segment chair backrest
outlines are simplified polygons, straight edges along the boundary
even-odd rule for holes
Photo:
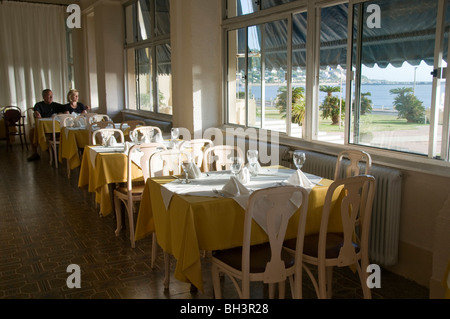
[[[117,143],[123,143],[125,142],[123,130],[112,128],[102,128],[104,129],[99,129],[93,132],[92,133],[92,145],[97,145],[97,142],[101,142],[102,145],[106,144],[111,137],[114,136],[116,140]]]
[[[109,128],[115,128],[114,123],[115,122],[109,121],[103,121],[89,122],[89,118],[87,121],[87,128],[89,132],[89,141],[92,141],[93,133],[98,130],[100,129]]]
[[[248,201],[245,215],[242,257],[243,285],[248,287],[247,281],[250,267],[251,239],[251,230],[254,219],[266,232],[268,236],[271,252],[271,261],[265,266],[264,277],[264,283],[273,283],[282,281],[287,277],[285,264],[281,258],[281,252],[288,225],[293,216],[298,216],[298,223],[295,224],[297,228],[297,244],[300,250],[298,257],[301,263],[303,242],[308,204],[308,191],[304,188],[298,186],[288,185],[261,189],[253,192],[250,196]],[[299,215],[295,215],[295,212],[300,209]],[[257,219],[256,214],[260,215]]]
[[[128,166],[127,175],[128,173],[127,180],[128,190],[131,190],[132,184],[131,167],[133,160],[138,162],[143,174],[144,180],[145,181],[151,176],[150,169],[150,159],[152,155],[156,152],[164,151],[167,150],[166,146],[161,143],[145,143],[141,144],[136,144],[130,147],[128,154]],[[137,157],[133,155],[136,151],[139,156]]]
[[[368,175],[359,175],[335,181],[328,188],[322,213],[322,217],[319,234],[318,255],[319,263],[325,262],[327,250],[326,243],[326,238],[328,234],[328,222],[332,210],[338,208],[342,222],[343,236],[343,244],[336,257],[338,266],[346,266],[354,264],[357,260],[362,259],[366,266],[368,265],[368,244],[373,201],[375,190],[375,177]],[[338,199],[339,208],[332,201]],[[358,245],[356,248],[354,242]],[[365,267],[362,271],[366,271]]]
[[[3,116],[5,123],[5,125],[9,126],[24,125],[24,119],[22,115],[22,112],[20,108],[16,106],[8,106],[3,109]]]
[[[63,121],[63,126],[65,127],[70,126],[68,127],[77,126],[76,123],[77,121],[79,125],[87,126],[86,125],[87,122],[86,117],[82,116],[76,116],[72,115],[69,117],[65,117]]]
[[[179,150],[165,150],[153,153],[151,156],[149,165],[150,169],[150,177],[161,176],[177,175],[181,174],[182,152]]]
[[[145,126],[145,122],[142,120],[130,120],[126,121],[122,121],[120,124],[120,128],[123,132],[126,128],[127,129],[130,131],[134,130],[136,127],[141,126]]]
[[[344,150],[338,154],[335,171],[335,175],[334,180],[337,180],[342,178],[360,175],[361,173],[360,163],[365,163],[365,167],[364,174],[366,175],[370,174],[371,167],[372,163],[371,156],[367,152],[359,150]],[[346,168],[344,173],[343,168],[344,170],[343,164],[343,159],[349,159],[349,164]]]
[[[85,113],[81,116],[85,116],[88,120],[88,123],[98,122],[105,121],[112,121],[112,120],[107,114],[89,113]]]
[[[160,128],[156,126],[138,126],[133,130],[129,132],[130,139],[135,142],[141,141],[145,141],[147,143],[151,142],[157,137],[158,133],[159,135],[162,140],[162,132]]]
[[[214,143],[209,139],[191,139],[193,140],[188,140],[182,141],[179,145],[179,149],[182,151],[186,151],[191,153],[191,158],[200,169],[203,165],[203,170],[205,170],[203,163],[204,154],[207,149],[214,146]]]
[[[204,155],[203,164],[204,171],[208,171],[215,170],[220,171],[225,169],[226,170],[230,169],[230,166],[232,162],[232,157],[237,157],[241,158],[243,164],[245,161],[244,152],[237,146],[225,145],[217,145],[209,148],[205,150]]]
[[[64,120],[67,118],[73,118],[72,115],[68,114],[53,114],[52,117],[52,141],[55,142],[56,142],[60,139],[56,136],[59,132],[59,130],[57,130],[57,122],[59,126],[59,129],[65,126],[66,121]]]

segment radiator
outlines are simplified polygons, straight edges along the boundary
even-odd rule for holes
[[[376,179],[376,189],[373,207],[369,245],[369,255],[371,262],[381,265],[388,266],[396,264],[398,259],[399,227],[400,219],[401,187],[402,179],[400,170],[374,165],[372,164],[371,173]],[[315,152],[309,151],[305,151],[306,155],[306,161],[302,169],[303,171],[330,179],[334,179],[334,175],[336,162],[336,157]],[[292,162],[286,160],[282,163],[286,166],[292,166]],[[361,165],[362,172],[365,165]],[[346,165],[345,159],[342,165]]]

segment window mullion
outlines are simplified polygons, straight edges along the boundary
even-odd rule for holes
[[[436,151],[437,131],[439,115],[438,100],[439,97],[438,94],[441,90],[441,81],[440,76],[433,76],[432,87],[432,92],[430,110],[430,130],[429,134],[428,157],[433,159],[436,155]],[[441,70],[442,65],[443,51],[444,18],[445,18],[445,0],[439,0],[438,5],[437,15],[436,32],[435,44],[434,59],[434,70]]]

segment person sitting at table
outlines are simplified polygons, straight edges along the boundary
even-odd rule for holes
[[[65,105],[68,113],[70,114],[74,113],[78,114],[87,113],[88,108],[90,107],[86,106],[82,103],[78,102],[79,96],[79,92],[75,89],[70,89],[67,95],[68,102],[70,102]]]
[[[66,110],[66,106],[62,104],[53,101],[53,94],[52,90],[48,89],[44,89],[42,92],[43,101],[37,102],[34,106],[34,117],[37,119],[50,117],[54,114],[63,113],[67,112]],[[34,137],[35,129],[34,127],[30,129],[29,133],[31,144],[32,152],[31,156],[28,157],[27,161],[35,161],[40,159],[37,149],[38,145],[34,143]]]

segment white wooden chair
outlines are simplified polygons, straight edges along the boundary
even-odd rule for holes
[[[364,175],[370,174],[372,163],[371,156],[367,152],[360,150],[344,150],[339,153],[337,159],[334,180],[337,180],[342,178],[349,177],[362,174],[361,173],[360,163],[365,163]],[[343,169],[344,171],[343,159],[349,159],[349,164],[346,168],[344,173]]]
[[[52,133],[50,137],[49,135],[48,141],[49,149],[50,161],[50,165],[52,165],[54,161],[55,167],[58,168],[58,148],[60,144],[60,132],[56,130],[56,123],[59,123],[59,127],[60,129],[65,126],[64,125],[65,118],[69,117],[73,117],[69,114],[54,114],[52,117]]]
[[[117,227],[115,233],[118,236],[122,227],[122,212],[120,203],[122,202],[126,208],[128,216],[128,223],[131,246],[133,249],[135,246],[134,209],[134,205],[141,200],[146,181],[151,176],[150,171],[150,158],[152,154],[161,150],[166,150],[166,147],[160,143],[143,143],[145,144],[134,145],[129,149],[127,161],[127,177],[126,186],[119,187],[114,190],[114,201]],[[133,182],[132,174],[132,170],[133,160],[133,153],[138,151],[143,154],[138,160],[139,165],[142,170],[144,181],[139,183]],[[156,250],[156,236],[153,232],[152,255],[151,265],[153,269]]]
[[[240,148],[236,146],[226,145],[217,145],[206,149],[204,153],[204,157],[203,161],[204,163],[203,167],[205,172],[214,170],[218,171],[225,170],[229,170],[232,163],[232,157],[236,156],[240,158],[243,164],[245,161],[245,157],[243,152]]]
[[[239,247],[213,252],[212,257],[212,275],[215,298],[222,298],[220,283],[220,277],[221,273],[229,276],[239,294],[240,299],[250,299],[250,281],[260,281],[269,285],[269,298],[275,297],[274,285],[279,284],[279,299],[285,298],[285,281],[289,277],[292,296],[299,296],[300,292],[294,291],[294,287],[301,284],[301,278],[302,250],[308,204],[308,193],[305,188],[289,185],[256,190],[250,195],[245,214],[243,241],[242,247]],[[300,213],[297,228],[296,244],[299,249],[297,255],[292,255],[283,250],[283,243],[289,222],[297,211],[300,206]],[[260,220],[264,221],[269,242],[251,246],[251,232],[256,212],[264,210],[266,215]],[[295,279],[298,283],[294,284],[294,274]]]
[[[114,128],[103,128],[92,132],[92,145],[97,145],[98,142],[102,141],[101,144],[106,144],[109,139],[113,136],[116,138],[116,142],[119,143],[124,143],[125,141],[124,134],[122,130]]]
[[[201,169],[205,171],[205,167],[203,160],[205,151],[209,148],[215,146],[211,139],[195,139],[191,140],[187,140],[183,141],[179,144],[179,150],[191,152],[191,157],[194,163]]]
[[[332,298],[332,277],[333,267],[356,266],[365,299],[371,299],[371,292],[367,285],[367,267],[369,263],[368,249],[372,207],[375,189],[375,180],[373,176],[367,175],[358,175],[333,182],[327,192],[323,209],[319,233],[305,236],[303,252],[303,259],[304,267],[314,286],[318,299]],[[342,232],[328,232],[328,223],[333,205],[332,200],[336,198],[340,193],[343,200],[333,206],[339,205],[343,228]],[[284,246],[292,254],[297,244],[292,240],[286,240]],[[317,266],[318,272],[317,278],[306,264]]]
[[[156,140],[159,133],[159,135],[162,140],[162,132],[160,128],[156,126],[138,126],[133,130],[129,132],[129,134],[131,141],[136,142],[144,142],[148,143],[150,142],[154,142],[155,138]]]

